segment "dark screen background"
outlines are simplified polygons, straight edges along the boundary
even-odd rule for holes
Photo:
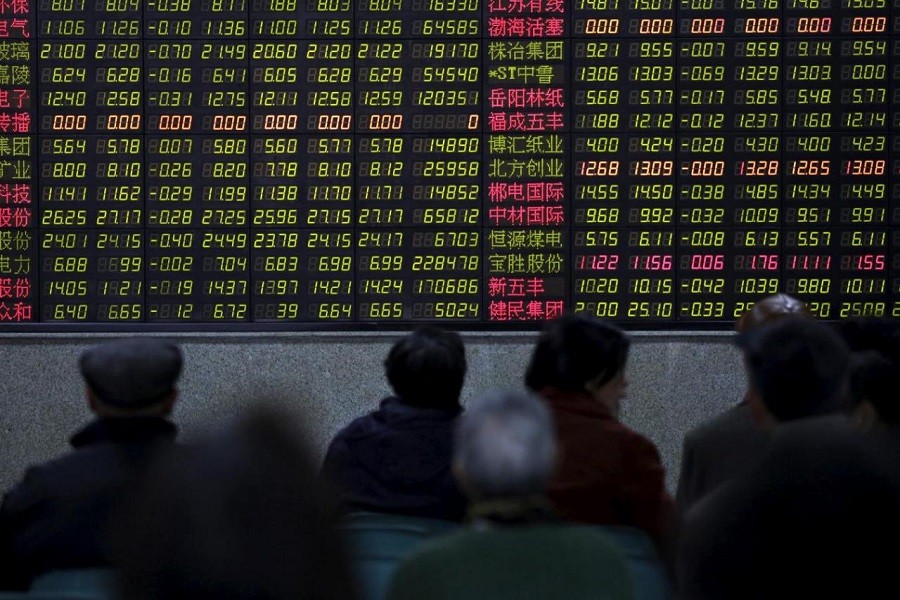
[[[0,323],[282,323],[405,324],[428,321],[497,329],[537,323],[569,309],[636,326],[727,327],[758,298],[780,291],[799,296],[822,318],[900,315],[898,159],[900,16],[886,0],[13,0],[0,3]]]

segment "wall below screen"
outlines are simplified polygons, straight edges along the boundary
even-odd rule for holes
[[[175,421],[181,426],[183,440],[191,439],[231,419],[256,400],[266,398],[281,401],[300,416],[319,459],[332,435],[350,420],[372,409],[390,390],[384,378],[381,363],[393,341],[402,334],[378,333],[195,334],[165,336],[180,344],[186,357]],[[625,421],[657,443],[667,469],[669,488],[674,491],[678,473],[683,435],[687,430],[739,401],[745,381],[739,354],[728,333],[632,333],[633,346],[628,368],[629,392],[623,408]],[[98,334],[0,335],[0,354],[5,365],[0,403],[0,489],[5,490],[19,479],[27,466],[65,452],[70,434],[90,419],[76,360],[83,349],[109,336]],[[536,333],[520,334],[465,334],[469,372],[463,394],[465,402],[490,387],[520,386]]]

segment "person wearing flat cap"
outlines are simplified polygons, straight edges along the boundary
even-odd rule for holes
[[[6,494],[0,507],[0,589],[26,589],[37,575],[55,569],[101,567],[109,564],[106,540],[107,522],[120,500],[160,445],[170,443],[176,438],[177,428],[168,418],[179,395],[176,385],[182,366],[182,354],[176,345],[154,338],[118,339],[89,348],[81,355],[80,364],[87,402],[96,418],[70,438],[72,450],[61,457],[28,469],[22,481]]]

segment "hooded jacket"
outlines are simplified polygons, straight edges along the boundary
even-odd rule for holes
[[[355,420],[337,434],[329,446],[323,465],[323,475],[339,488],[343,511],[365,510],[456,521],[463,519],[467,503],[455,483],[451,471],[452,440],[455,423],[462,409],[450,410],[425,409],[405,404],[397,397],[389,397],[382,401],[378,410]]]

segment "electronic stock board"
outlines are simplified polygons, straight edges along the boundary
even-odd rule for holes
[[[476,328],[530,327],[571,309],[635,327],[726,328],[757,299],[778,291],[799,296],[823,319],[900,313],[900,0],[0,0],[0,328],[25,331],[29,324],[215,324],[401,326],[424,321]]]

